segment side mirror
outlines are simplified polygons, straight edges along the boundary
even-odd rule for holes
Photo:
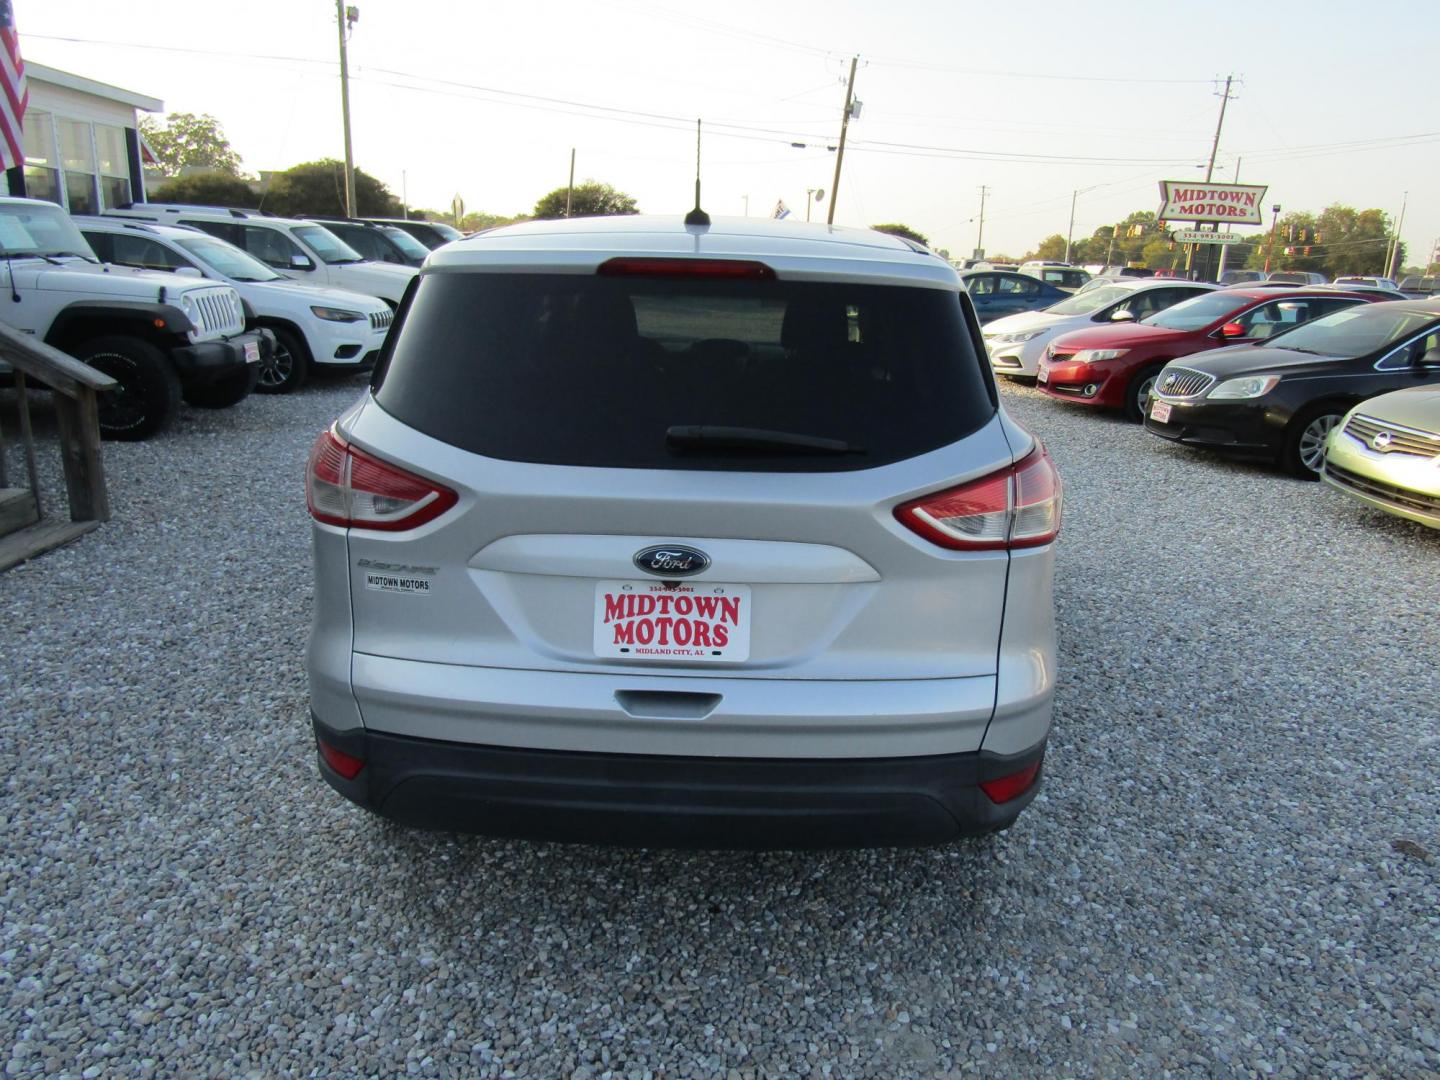
[[[197,278],[203,278],[203,273],[198,268],[191,266],[182,266],[174,269],[173,273],[178,277]]]
[[[291,256],[289,265],[292,269],[308,271],[314,269],[314,264],[312,260],[304,255],[296,254]]]
[[[1118,309],[1111,314],[1110,320],[1114,322],[1122,322],[1135,321],[1136,317],[1132,310],[1126,309]]]
[[[1246,330],[1244,326],[1238,323],[1232,322],[1222,325],[1219,332],[1222,337],[1229,338],[1236,338],[1245,336]]]

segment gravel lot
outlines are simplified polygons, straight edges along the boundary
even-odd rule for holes
[[[300,475],[312,436],[357,393],[354,385],[318,384],[291,398],[253,398],[226,413],[193,412],[163,440],[105,448],[117,520],[73,546],[0,577],[0,1065],[7,1076],[481,1075],[527,1076],[1112,1075],[1440,1076],[1440,630],[1436,617],[1440,534],[1368,511],[1316,486],[1174,448],[1128,425],[1006,387],[1012,411],[1046,439],[1069,485],[1057,583],[1063,669],[1045,791],[1009,834],[939,850],[763,855],[619,851],[411,833],[369,819],[322,784],[311,761],[303,657],[311,574]]]

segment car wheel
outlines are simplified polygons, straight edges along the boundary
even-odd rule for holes
[[[183,389],[183,397],[187,403],[198,407],[219,409],[232,406],[247,397],[256,386],[259,375],[259,364],[246,364],[244,368],[211,383]]]
[[[268,360],[262,354],[257,393],[280,394],[292,392],[304,384],[309,374],[310,360],[306,346],[292,331],[279,327],[269,327],[276,337],[275,346]]]
[[[139,338],[116,335],[93,339],[80,345],[74,352],[76,358],[114,379],[117,386],[96,396],[100,433],[106,438],[130,441],[146,439],[167,427],[178,411],[181,395],[179,379],[169,360],[159,348]]]
[[[1142,369],[1131,381],[1127,391],[1126,407],[1125,412],[1129,418],[1138,422],[1143,421],[1146,407],[1152,391],[1165,365],[1161,363]]]
[[[1329,434],[1343,419],[1345,408],[1337,404],[1322,404],[1303,411],[1293,419],[1288,429],[1281,464],[1288,473],[1301,479],[1318,480],[1324,459],[1324,449]]]

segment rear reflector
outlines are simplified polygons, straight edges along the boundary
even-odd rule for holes
[[[348,754],[332,746],[317,738],[317,746],[322,757],[328,766],[343,778],[347,780],[353,780],[364,767],[365,763],[363,759]]]
[[[1022,461],[976,480],[899,505],[894,512],[896,519],[913,531],[939,545],[954,550],[995,550],[1040,546],[1054,541],[1060,527],[1062,497],[1059,475],[1043,446],[1038,444]]]
[[[414,528],[438,517],[458,502],[456,492],[367,454],[347,444],[332,429],[320,434],[312,448],[307,473],[307,505],[316,521],[339,526],[386,531],[399,531]]]
[[[998,778],[982,782],[979,786],[995,804],[1003,804],[1025,793],[1031,786],[1040,768],[1040,762],[1036,761],[1020,771]]]
[[[600,264],[597,273],[603,276],[680,277],[700,277],[755,280],[774,280],[776,276],[772,268],[761,262],[744,260],[638,257],[617,257]]]

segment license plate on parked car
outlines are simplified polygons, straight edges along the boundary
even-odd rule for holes
[[[1156,401],[1151,408],[1151,418],[1160,423],[1168,423],[1171,415],[1172,405],[1169,403],[1161,401]]]
[[[682,582],[671,586],[659,581],[601,581],[596,584],[593,645],[598,657],[690,662],[745,661],[750,647],[751,589],[747,585]]]
[[[260,346],[258,342],[254,341],[244,342],[244,355],[246,363],[258,363],[260,360]]]
[[[1039,369],[1037,375],[1037,383],[1048,383],[1049,375],[1048,370],[1042,366]]]

